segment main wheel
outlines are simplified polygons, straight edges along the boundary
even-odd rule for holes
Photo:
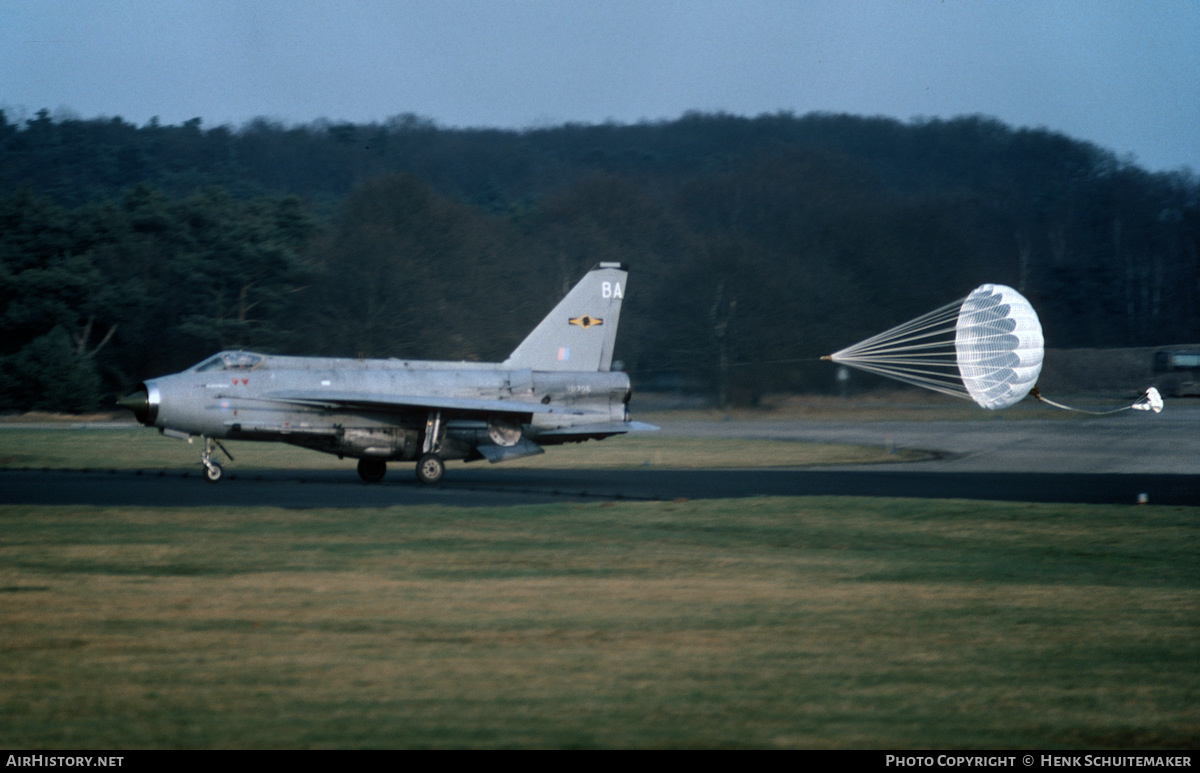
[[[372,459],[360,459],[357,466],[357,471],[361,479],[367,483],[376,483],[382,480],[386,473],[386,462],[382,460]]]
[[[204,477],[207,482],[212,483],[218,482],[222,478],[223,471],[220,465],[215,462],[210,462],[204,465]]]
[[[419,481],[424,484],[438,484],[444,475],[445,469],[444,464],[440,458],[433,454],[425,454],[418,462],[416,469],[416,474]]]

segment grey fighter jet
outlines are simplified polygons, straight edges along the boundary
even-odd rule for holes
[[[624,264],[601,263],[589,272],[503,363],[345,359],[264,355],[245,351],[224,351],[180,373],[144,381],[140,390],[118,401],[142,422],[173,438],[202,437],[204,478],[216,483],[223,472],[213,455],[218,447],[231,459],[220,440],[279,441],[358,460],[358,475],[368,483],[383,479],[388,461],[415,461],[418,480],[429,485],[442,480],[447,459],[502,461],[542,453],[545,446],[602,438],[656,427],[629,420],[630,382],[627,374],[610,370],[627,274]]]

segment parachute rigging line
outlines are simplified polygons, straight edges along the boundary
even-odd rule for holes
[[[983,284],[963,298],[822,358],[956,397],[972,400],[991,411],[1013,405],[1030,393],[1039,401],[1060,409],[1095,415],[1106,415],[1130,409],[1161,412],[1164,402],[1155,387],[1148,388],[1133,404],[1107,411],[1091,411],[1067,406],[1042,396],[1036,385],[1043,364],[1044,342],[1040,322],[1034,309],[1018,291],[1003,285]]]
[[[1063,410],[1098,416],[1113,414],[1126,410],[1133,410],[1152,411],[1159,414],[1163,409],[1164,402],[1156,387],[1150,387],[1131,404],[1118,408],[1105,411],[1094,411],[1072,407],[1051,400],[1041,395],[1036,385],[1030,392],[1038,401]]]
[[[984,284],[969,295],[828,356],[831,361],[960,398],[972,400],[984,408],[994,410],[1010,406],[1024,398],[1035,385],[1042,366],[1044,345],[1040,323],[1031,305],[1020,293],[1005,285]]]

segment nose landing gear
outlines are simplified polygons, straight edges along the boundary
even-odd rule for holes
[[[216,483],[220,481],[223,475],[223,467],[213,459],[214,448],[219,448],[231,462],[235,459],[220,442],[214,438],[204,437],[205,446],[202,455],[202,464],[204,468],[204,479],[210,483]]]

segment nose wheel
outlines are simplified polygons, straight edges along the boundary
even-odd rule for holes
[[[219,448],[231,462],[235,459],[220,442],[214,438],[204,438],[205,444],[201,459],[204,470],[203,474],[206,481],[210,483],[216,483],[220,481],[223,475],[223,467],[212,458],[214,453],[215,448]]]

